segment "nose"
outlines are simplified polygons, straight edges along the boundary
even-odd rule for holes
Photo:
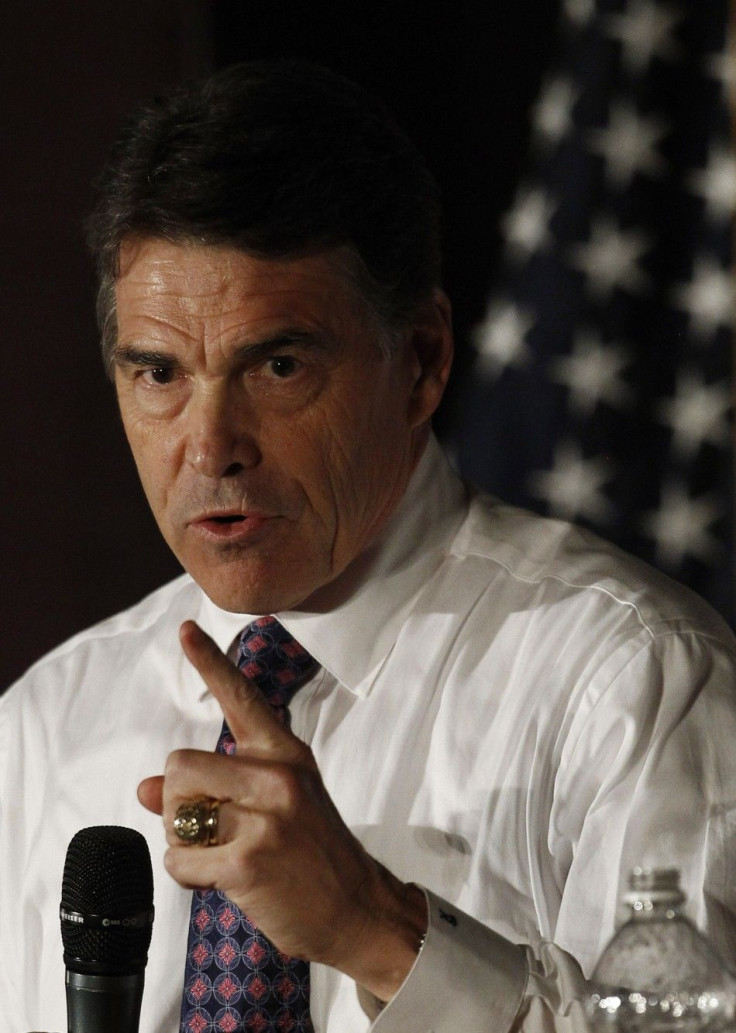
[[[260,461],[261,455],[254,432],[252,414],[248,414],[241,401],[229,396],[224,390],[203,391],[189,401],[186,413],[181,415],[187,420],[185,454],[186,462],[201,476],[217,479],[234,476],[246,469],[256,466]]]

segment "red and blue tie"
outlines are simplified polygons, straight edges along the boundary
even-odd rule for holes
[[[309,1013],[309,963],[281,953],[220,890],[194,891],[191,910],[180,1033],[311,1033],[313,1028]],[[249,679],[256,683],[284,723],[288,724],[288,706],[294,694],[316,671],[318,664],[273,616],[257,619],[244,629],[239,640],[237,665]],[[233,754],[237,745],[225,722],[217,747],[218,753]]]

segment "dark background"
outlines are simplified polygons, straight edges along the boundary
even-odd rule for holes
[[[424,4],[403,2],[338,4],[239,0],[75,0],[66,4],[46,1],[9,6],[4,13],[2,201],[3,364],[2,459],[5,475],[1,506],[3,627],[0,686],[8,685],[34,659],[76,631],[136,601],[179,571],[149,515],[118,421],[113,392],[101,369],[94,317],[94,284],[80,224],[93,199],[91,184],[123,115],[169,83],[245,58],[307,56],[357,80],[383,98],[425,154],[443,189],[446,213],[446,285],[454,303],[459,352],[455,382],[437,422],[442,436],[451,434],[461,384],[469,368],[468,332],[483,314],[499,246],[497,223],[512,195],[523,164],[531,106],[552,44],[557,0],[507,0]]]

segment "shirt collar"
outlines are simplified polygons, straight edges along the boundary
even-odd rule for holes
[[[431,438],[411,478],[404,497],[378,538],[349,574],[354,579],[348,597],[326,612],[291,610],[275,614],[285,627],[338,681],[359,696],[366,696],[392,648],[418,593],[447,553],[466,512],[466,497],[462,482],[455,476],[435,439]],[[258,615],[229,613],[218,608],[206,598],[202,618],[204,627],[223,650],[228,651],[242,628]]]

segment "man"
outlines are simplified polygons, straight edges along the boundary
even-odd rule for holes
[[[308,1029],[310,1020],[287,1013],[277,989],[263,989],[254,937],[264,935],[285,956],[310,962],[308,1003],[314,1029],[334,1033],[533,1029],[580,1022],[573,1000],[613,927],[616,899],[634,862],[678,865],[696,917],[725,950],[734,945],[733,819],[736,779],[733,762],[735,642],[727,628],[702,602],[588,535],[487,500],[453,475],[429,432],[446,382],[452,353],[449,305],[440,288],[436,189],[414,149],[363,91],[315,67],[288,64],[242,66],[158,101],[125,127],[105,172],[89,236],[99,264],[102,341],[131,447],[157,524],[188,573],[126,612],[71,640],[39,663],[2,701],[2,985],[8,1030],[62,1029],[65,1019],[57,907],[64,851],[78,827],[110,823],[135,826],[147,836],[153,856],[157,913],[140,1028],[150,1033],[189,1029]],[[292,637],[286,651],[306,660],[304,685],[274,710],[246,674],[243,628],[271,614]],[[189,914],[253,929],[247,950],[224,928],[207,966],[190,972]],[[175,827],[192,807],[216,832],[192,846]],[[192,889],[222,891],[221,905],[205,905],[191,913]],[[242,961],[252,976],[232,975]]]

